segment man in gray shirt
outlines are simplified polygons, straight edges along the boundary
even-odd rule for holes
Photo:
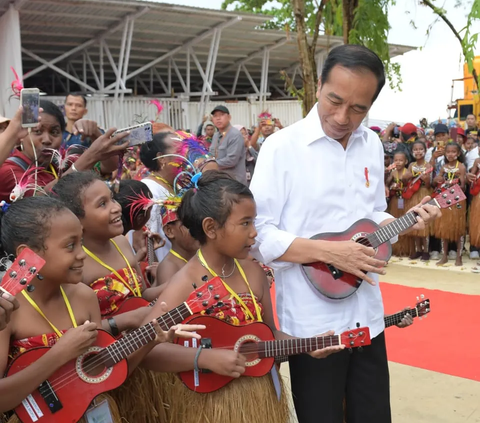
[[[246,149],[244,139],[240,131],[233,127],[230,122],[231,116],[228,109],[221,105],[216,107],[212,112],[212,121],[219,131],[213,135],[210,151],[215,157],[220,170],[224,171],[240,182],[247,185],[246,170]]]

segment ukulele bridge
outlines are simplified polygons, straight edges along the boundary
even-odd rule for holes
[[[101,362],[96,362],[95,358],[103,349],[102,347],[94,346],[90,348],[83,354],[77,358],[75,368],[80,379],[91,384],[96,384],[104,382],[111,374],[113,370],[113,367],[105,367],[102,359]]]
[[[256,343],[261,341],[261,339],[257,337],[258,336],[252,334],[252,335],[247,334],[238,339],[234,346],[234,351],[241,353],[242,353],[242,346],[248,343]],[[246,361],[245,366],[248,367],[252,367],[260,363],[261,359],[257,357],[256,359],[250,361]]]

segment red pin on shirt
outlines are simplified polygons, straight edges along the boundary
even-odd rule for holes
[[[365,167],[365,179],[366,181],[365,186],[368,188],[370,185],[369,178],[369,174],[368,167]]]

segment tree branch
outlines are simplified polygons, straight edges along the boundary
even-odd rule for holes
[[[322,0],[319,6],[316,14],[314,31],[312,43],[310,47],[310,54],[314,55],[315,53],[316,45],[318,40],[319,34],[320,25],[323,13],[323,10],[328,0]]]
[[[446,23],[460,43],[465,60],[467,60],[467,52],[462,39],[459,33],[441,10],[440,10],[433,4],[428,0],[421,0],[421,3],[428,7]],[[478,76],[475,68],[473,68],[472,74],[478,89],[479,87]]]

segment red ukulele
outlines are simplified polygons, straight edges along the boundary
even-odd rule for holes
[[[315,240],[342,241],[352,240],[366,246],[375,248],[376,253],[375,257],[380,260],[388,261],[392,253],[392,248],[389,241],[397,235],[410,228],[417,223],[415,212],[410,212],[405,215],[382,227],[368,219],[362,219],[353,224],[350,228],[343,232],[318,234],[310,238]],[[307,278],[318,291],[328,298],[337,300],[346,298],[354,294],[361,284],[362,280],[353,275],[345,273],[326,263],[318,262],[302,265]],[[428,204],[443,208],[448,208],[462,201],[466,198],[460,186],[455,185],[445,190],[442,194],[431,200]]]
[[[347,331],[340,335],[334,335],[321,337],[288,339],[284,340],[274,340],[273,332],[268,325],[258,322],[240,326],[232,325],[214,317],[201,316],[188,319],[189,324],[204,324],[207,328],[202,331],[202,337],[201,341],[190,339],[176,340],[177,344],[197,348],[198,341],[205,348],[218,348],[234,350],[239,352],[247,357],[245,372],[242,376],[260,377],[266,375],[272,368],[275,362],[275,357],[295,355],[310,352],[330,346],[335,346],[343,344],[350,348],[366,346],[371,344],[369,328],[365,327]],[[200,372],[191,371],[179,373],[179,375],[184,384],[191,390],[202,393],[212,392],[221,388],[229,383],[233,378],[204,370]]]
[[[384,317],[385,323],[386,328],[399,324],[405,316],[406,314],[410,314],[413,318],[419,317],[420,318],[427,315],[430,311],[430,299],[424,299],[422,294],[422,300],[417,303],[414,308],[403,310],[395,314],[386,316]],[[417,300],[419,299],[417,296]]]
[[[402,195],[403,199],[409,199],[420,189],[421,185],[422,182],[421,177],[432,172],[433,171],[433,167],[430,168],[425,170],[418,175],[409,182]]]
[[[153,323],[148,323],[116,341],[111,335],[99,329],[96,342],[86,353],[68,363],[51,375],[49,379],[44,382],[15,409],[16,414],[22,423],[32,423],[39,420],[51,423],[74,423],[80,420],[94,398],[102,393],[119,387],[126,379],[128,375],[128,364],[126,358],[131,354],[155,339],[156,333]],[[221,306],[218,301],[229,294],[221,279],[217,277],[209,281],[193,292],[186,302],[157,319],[162,329],[167,330],[174,325],[180,323],[193,314],[214,306]],[[39,347],[27,351],[13,360],[5,376],[10,376],[27,367],[48,352],[51,347]]]
[[[30,292],[34,291],[34,286],[29,284],[45,264],[45,260],[28,248],[25,248],[6,271],[0,282],[0,294],[2,291],[14,296],[26,288]]]
[[[479,172],[476,177],[475,181],[471,182],[470,189],[470,194],[473,196],[475,196],[479,194],[480,192],[480,172]]]

